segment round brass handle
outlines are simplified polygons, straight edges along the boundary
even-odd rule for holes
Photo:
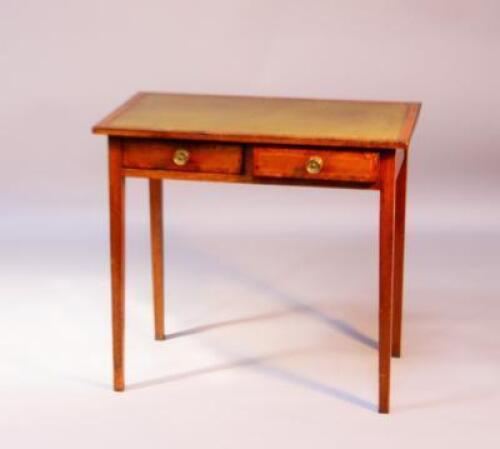
[[[318,174],[321,172],[323,165],[323,161],[321,157],[317,156],[312,156],[314,157],[310,157],[306,164],[306,171],[310,174]]]
[[[175,151],[172,159],[174,163],[175,164],[179,166],[183,166],[187,164],[190,156],[189,151],[183,148],[180,148]]]

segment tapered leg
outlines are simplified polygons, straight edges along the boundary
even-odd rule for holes
[[[392,356],[396,357],[400,357],[401,353],[402,311],[404,270],[405,223],[406,201],[407,169],[407,161],[408,155],[407,152],[396,181],[395,231],[394,290],[393,315],[392,346]]]
[[[122,173],[121,164],[122,155],[120,141],[114,138],[109,139],[109,183],[110,217],[110,240],[112,303],[113,356],[114,376],[114,390],[119,391],[124,391],[124,288],[125,266],[125,179]]]
[[[165,340],[164,323],[164,294],[163,235],[162,180],[150,179],[149,182],[150,204],[151,249],[152,265],[154,308],[155,340]]]
[[[379,274],[379,413],[389,413],[390,383],[391,345],[392,323],[392,301],[393,281],[395,222],[395,162],[394,151],[381,152],[381,180],[380,201]]]

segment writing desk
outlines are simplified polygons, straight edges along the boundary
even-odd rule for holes
[[[379,273],[379,411],[386,414],[389,410],[391,356],[400,357],[402,309],[406,187],[409,143],[420,109],[420,103],[395,102],[344,101],[151,93],[139,93],[92,128],[95,133],[109,135],[109,169],[114,389],[124,391],[124,358],[125,192],[124,187],[126,176],[149,178],[155,338],[164,339],[163,227],[162,216],[162,179],[313,186],[380,190]]]

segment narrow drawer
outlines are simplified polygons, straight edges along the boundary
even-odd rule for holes
[[[195,172],[230,174],[237,174],[242,172],[242,147],[238,145],[211,143],[176,142],[167,140],[147,139],[129,139],[124,142],[123,166],[127,168],[173,170]]]
[[[265,147],[254,147],[253,162],[254,176],[280,178],[289,178],[331,181],[341,181],[365,183],[371,183],[376,181],[378,177],[379,153],[369,151],[356,151],[329,149],[313,149]]]

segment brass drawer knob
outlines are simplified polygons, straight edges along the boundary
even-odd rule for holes
[[[310,157],[306,164],[306,171],[310,174],[318,174],[321,172],[323,165],[323,161],[321,157],[317,156],[312,156],[314,157]]]
[[[173,159],[174,164],[178,166],[184,166],[188,163],[190,155],[188,150],[187,150],[183,148],[179,148],[174,152]]]

